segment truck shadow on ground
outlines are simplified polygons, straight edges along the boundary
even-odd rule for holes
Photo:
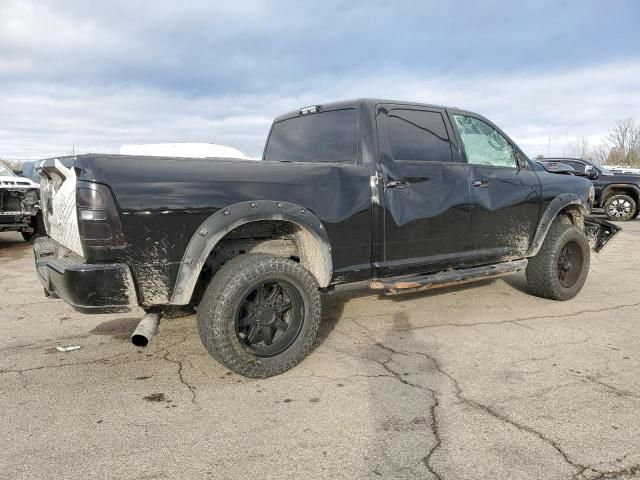
[[[31,249],[31,243],[24,241],[19,233],[9,232],[0,233],[0,256],[16,256],[21,254],[30,253]]]
[[[526,294],[531,295],[531,293],[527,285],[526,278],[524,272],[520,272],[515,274],[503,277],[502,280],[508,285],[518,291]]]
[[[323,307],[322,320],[315,345],[314,350],[324,343],[330,336],[335,327],[338,325],[343,315],[345,307],[349,302],[359,298],[370,297],[371,302],[389,301],[396,302],[400,302],[411,301],[420,298],[427,298],[435,296],[443,295],[454,292],[463,292],[469,289],[492,284],[501,279],[492,278],[464,284],[394,295],[386,295],[370,290],[359,290],[347,292],[331,294],[323,296]],[[516,282],[514,288],[520,290],[520,287],[526,289],[526,284],[523,286]]]
[[[120,318],[104,322],[97,325],[96,327],[89,331],[90,334],[104,336],[109,336],[115,340],[128,342],[131,335],[140,321],[140,317],[129,317],[125,318]]]

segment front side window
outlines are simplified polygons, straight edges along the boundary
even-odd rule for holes
[[[299,116],[281,121],[274,124],[265,150],[264,160],[296,162],[342,162],[355,163],[357,151],[357,121],[355,109],[344,109]]]
[[[559,163],[564,163],[574,168],[574,170],[583,174],[586,173],[586,165],[580,162],[559,160]]]
[[[400,109],[393,109],[388,113],[389,139],[393,160],[410,161],[452,162],[452,153],[449,138],[442,115],[438,112]]]
[[[453,114],[454,118],[464,146],[468,164],[484,165],[502,167],[510,167],[515,168],[517,164],[517,160],[516,155],[512,147],[509,143],[498,131],[482,120],[469,116],[458,114]]]

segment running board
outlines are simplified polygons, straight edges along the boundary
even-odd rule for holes
[[[463,269],[449,270],[433,274],[413,274],[372,280],[369,287],[374,290],[383,290],[385,295],[391,295],[425,290],[435,288],[440,288],[507,275],[525,269],[528,261],[525,259],[490,265]]]

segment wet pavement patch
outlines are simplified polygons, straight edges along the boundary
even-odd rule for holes
[[[155,393],[144,396],[143,399],[150,402],[162,402],[166,401],[166,398],[164,393]]]
[[[132,333],[135,329],[140,321],[140,318],[122,318],[104,322],[98,325],[88,333],[99,335],[106,335],[118,340],[123,340],[128,341]]]

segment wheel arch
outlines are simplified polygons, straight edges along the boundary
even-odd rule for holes
[[[618,194],[622,194],[631,196],[635,201],[636,205],[640,205],[640,187],[632,184],[610,184],[603,188],[601,195],[601,207],[603,207],[607,200],[612,196]]]
[[[189,303],[206,260],[218,243],[230,232],[243,225],[268,220],[273,220],[292,224],[295,228],[294,237],[299,250],[301,263],[316,279],[320,287],[326,287],[330,284],[333,272],[333,267],[330,242],[326,230],[318,217],[304,207],[287,202],[260,200],[261,201],[243,202],[224,207],[206,219],[198,228],[192,237],[182,258],[171,297],[170,303],[176,305],[184,305]]]
[[[539,221],[533,241],[529,249],[525,255],[527,257],[531,257],[537,254],[541,247],[552,223],[560,215],[567,215],[571,222],[584,230],[584,218],[590,213],[584,201],[579,195],[571,193],[566,193],[555,197],[548,205]]]

